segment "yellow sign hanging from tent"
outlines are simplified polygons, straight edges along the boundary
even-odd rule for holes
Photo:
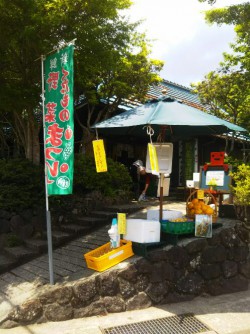
[[[103,140],[99,139],[101,140],[95,140],[91,143],[93,143],[94,156],[95,158],[96,170],[98,172],[107,172],[107,168],[106,155]]]
[[[159,170],[158,159],[155,146],[154,145],[149,143],[148,146],[149,157],[150,163],[152,174],[159,175]]]
[[[126,214],[124,213],[119,213],[117,214],[118,222],[118,233],[121,234],[126,234]]]

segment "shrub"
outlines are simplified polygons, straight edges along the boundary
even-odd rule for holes
[[[7,247],[14,247],[23,245],[23,241],[20,237],[15,234],[11,234],[11,232],[7,237]]]
[[[11,210],[16,211],[37,206],[45,205],[44,166],[36,166],[27,160],[23,159],[11,159],[9,160],[0,160],[0,209]],[[74,184],[74,191],[75,196],[95,190],[100,191],[103,196],[113,198],[118,197],[127,198],[130,192],[132,182],[127,169],[124,165],[107,158],[108,172],[102,173],[97,173],[94,160],[91,156],[75,155]],[[55,206],[70,199],[71,195],[68,196],[54,196],[50,196],[50,204]]]
[[[127,169],[122,163],[116,162],[109,158],[107,160],[108,170],[107,172],[99,173],[96,172],[95,162],[93,157],[86,155],[79,154],[75,156],[74,183],[74,192],[81,192],[85,193],[90,191],[97,190],[101,192],[105,196],[114,197],[129,193],[132,185],[132,181]]]
[[[232,190],[234,195],[234,200],[235,204],[244,206],[246,205],[250,205],[250,166],[245,164],[240,164],[242,165],[238,165],[238,167],[236,171],[231,173],[233,180],[235,185],[232,186]]]
[[[43,168],[40,166],[36,166],[27,160],[23,159],[11,159],[9,160],[0,160],[0,208],[8,210],[16,210],[33,207],[37,204],[40,204],[44,199],[44,179]]]

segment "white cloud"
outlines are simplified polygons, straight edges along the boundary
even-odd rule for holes
[[[244,0],[218,0],[212,7],[206,3],[199,3],[198,0],[134,0],[134,6],[127,12],[133,22],[142,19],[146,19],[139,30],[146,31],[147,37],[153,40],[152,53],[152,57],[165,61],[165,66],[161,74],[164,78],[186,86],[193,82],[202,80],[205,74],[212,70],[216,69],[223,58],[222,53],[229,50],[229,43],[233,42],[234,34],[233,27],[224,25],[220,27],[215,25],[209,26],[205,23],[203,11],[217,7],[223,7],[244,2]]]

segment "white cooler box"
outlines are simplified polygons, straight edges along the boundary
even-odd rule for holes
[[[172,220],[180,218],[183,216],[183,213],[179,211],[173,210],[163,210],[162,217],[163,220]],[[159,221],[159,209],[155,210],[148,210],[147,213],[147,220],[152,220]]]
[[[160,222],[155,220],[137,219],[128,219],[126,220],[127,226],[127,233],[123,235],[123,239],[128,240],[134,242],[142,243],[146,243],[159,242],[160,240],[160,233],[161,227]]]

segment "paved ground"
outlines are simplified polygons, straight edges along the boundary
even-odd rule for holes
[[[143,310],[130,311],[121,313],[110,314],[106,316],[97,316],[61,322],[54,322],[38,325],[34,325],[15,328],[8,330],[0,330],[0,334],[91,334],[99,334],[103,333],[101,329],[110,327],[136,323],[136,322],[162,318],[170,316],[188,313],[193,313],[197,319],[207,326],[210,330],[202,334],[250,334],[250,290],[247,291],[214,297],[198,297],[192,301],[153,307]],[[131,331],[130,334],[138,334],[138,332]],[[181,334],[177,332],[171,332],[174,334]],[[119,333],[129,333],[120,331]],[[158,334],[156,331],[152,334]],[[145,332],[142,334],[150,334]]]
[[[83,334],[97,334],[102,333],[101,328],[121,325],[141,321],[186,313],[194,313],[197,318],[208,326],[212,330],[208,333],[229,334],[250,334],[250,289],[249,291],[215,297],[199,297],[190,302],[164,305],[147,309],[103,316],[78,319],[62,322],[28,326],[15,328],[8,330],[0,329],[1,334]],[[47,255],[43,255],[4,274],[0,275],[0,321],[4,318],[10,309],[15,305],[19,304],[38,293],[45,288],[49,281],[48,262]],[[107,242],[108,238],[107,230],[111,227],[109,223],[96,231],[83,237],[80,237],[64,246],[53,251],[55,280],[57,285],[64,281],[74,280],[96,274],[95,272],[86,268],[86,264],[83,258],[83,254]],[[164,209],[173,209],[181,211],[185,214],[185,202],[164,204]],[[134,214],[129,215],[130,218],[145,218],[147,209],[146,208]]]
[[[36,295],[49,284],[49,275],[48,256],[45,254],[5,273],[0,275],[0,322],[6,315],[12,307],[19,304]],[[55,284],[60,284],[60,282],[71,281],[90,276],[96,274],[96,272],[87,268],[86,263],[82,255],[104,244],[109,241],[108,230],[111,224],[111,219],[110,223],[103,226],[97,230],[86,235],[75,239],[64,246],[58,248],[53,251],[53,263]],[[185,203],[177,203],[174,202],[164,205],[165,209],[179,210],[185,213]],[[145,202],[145,208],[135,213],[127,215],[131,218],[146,218],[147,205]],[[150,208],[156,208],[154,202],[151,207],[149,202],[148,204]],[[123,207],[127,208],[127,204]]]

